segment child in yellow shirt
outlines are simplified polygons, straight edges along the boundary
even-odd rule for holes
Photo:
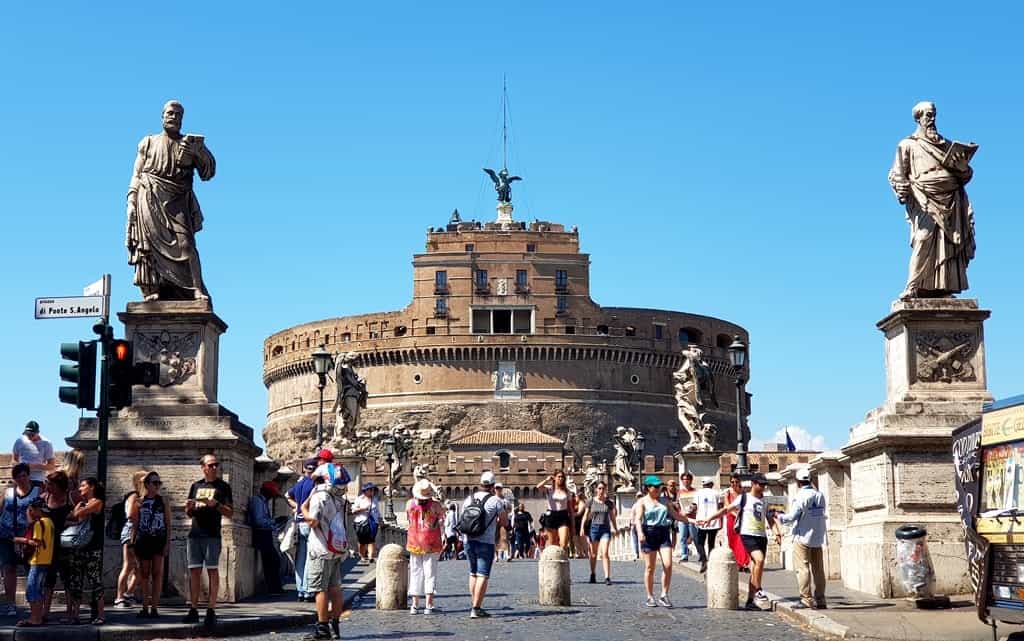
[[[14,543],[32,549],[29,564],[29,571],[26,583],[26,599],[30,605],[30,617],[17,623],[18,627],[32,627],[42,625],[46,577],[53,560],[55,542],[54,527],[50,518],[44,516],[45,500],[38,497],[30,503],[27,510],[29,529],[24,537],[15,537]]]

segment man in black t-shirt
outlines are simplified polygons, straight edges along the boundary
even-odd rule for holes
[[[183,620],[186,623],[198,623],[199,617],[197,607],[200,597],[202,568],[207,568],[210,589],[208,607],[203,624],[208,629],[214,627],[216,620],[216,609],[219,581],[219,560],[221,549],[221,537],[222,517],[231,517],[233,513],[231,486],[219,478],[219,461],[215,455],[209,454],[202,457],[201,462],[204,478],[191,485],[185,508],[187,515],[193,519],[187,542],[187,557],[190,574],[191,608]]]

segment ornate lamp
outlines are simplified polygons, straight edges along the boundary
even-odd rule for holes
[[[744,368],[747,362],[747,347],[742,341],[739,336],[735,336],[728,348],[729,359],[733,369],[734,380],[736,387],[736,418],[737,440],[737,460],[736,473],[742,476],[749,474],[746,446],[742,424],[742,404],[744,377]]]
[[[314,370],[318,377],[319,403],[317,438],[316,450],[320,449],[324,439],[323,414],[323,397],[327,373],[333,364],[333,356],[321,345],[311,354]]]
[[[383,444],[386,462],[388,466],[388,487],[387,498],[385,508],[384,520],[390,523],[396,522],[396,518],[393,501],[394,487],[393,466],[395,454],[396,442],[394,436],[389,436],[383,440]]]
[[[638,434],[635,441],[636,445],[637,461],[638,478],[642,475],[643,469],[644,453],[646,441],[646,437],[642,434]]]

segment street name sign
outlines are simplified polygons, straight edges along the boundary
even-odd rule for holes
[[[98,317],[103,315],[105,307],[105,296],[99,295],[97,296],[55,297],[35,299],[35,319]]]

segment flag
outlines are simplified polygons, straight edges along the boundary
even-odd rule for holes
[[[785,430],[786,442],[786,446],[788,452],[794,452],[798,449],[788,433],[788,429]]]
[[[97,281],[86,286],[83,290],[83,296],[100,296],[104,295],[104,278],[102,278]]]

